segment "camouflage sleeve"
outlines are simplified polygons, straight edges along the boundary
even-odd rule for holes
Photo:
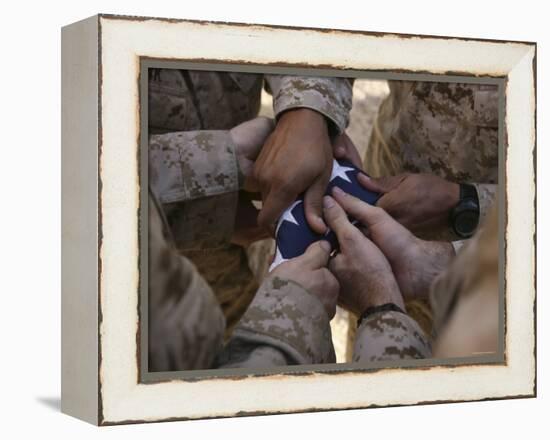
[[[152,135],[149,141],[149,183],[162,204],[171,225],[176,226],[173,231],[176,243],[179,249],[202,248],[217,248],[227,244],[233,231],[238,199],[239,186],[243,179],[237,163],[234,146],[229,131],[203,130]],[[178,229],[177,225],[186,225]]]
[[[282,365],[315,364],[336,362],[332,341],[329,318],[321,302],[296,283],[276,277],[265,280],[247,311],[235,329],[231,338],[218,361],[220,368],[250,367],[252,368]]]
[[[479,224],[481,224],[487,215],[491,208],[495,200],[497,192],[498,186],[495,184],[489,184],[473,183],[477,191],[480,209],[480,213]]]
[[[349,115],[352,105],[352,82],[344,78],[317,77],[279,75],[266,75],[266,80],[271,90],[273,97],[274,114],[277,118],[284,111],[295,108],[309,108],[319,112],[332,121],[332,130],[333,134],[343,133],[349,122]]]
[[[149,325],[148,329],[149,345],[149,371],[168,371],[211,368],[217,353],[221,350],[225,325],[225,320],[218,302],[210,288],[190,261],[178,254],[171,243],[169,229],[154,197],[150,192],[149,209],[149,269],[148,273],[149,289]]]
[[[372,314],[364,319],[358,329],[355,341],[353,355],[353,362],[369,362],[431,357],[431,349],[429,341],[416,321],[406,314],[393,311],[386,311]]]

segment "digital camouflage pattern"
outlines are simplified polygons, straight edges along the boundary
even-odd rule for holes
[[[276,117],[286,110],[298,107],[309,108],[323,114],[332,124],[331,128],[332,134],[338,134],[343,132],[349,123],[349,115],[352,105],[352,81],[347,79],[300,76],[281,75],[267,75],[266,80],[273,97],[274,113]]]
[[[364,161],[365,170],[374,177],[398,174],[404,172],[434,174],[453,182],[473,184],[477,190],[480,206],[480,224],[490,208],[496,196],[498,177],[498,86],[490,85],[438,82],[400,81],[388,81],[390,93],[380,106]],[[430,333],[433,316],[428,301],[414,300],[406,304],[411,315],[421,324],[426,333]],[[439,231],[435,230],[425,234],[420,238],[452,241],[456,252],[464,244],[449,226]]]
[[[389,81],[390,93],[380,107],[364,162],[366,171],[375,177],[405,172],[434,174],[453,182],[473,184],[477,189],[480,202],[481,220],[485,217],[495,197],[498,178],[498,86],[492,85],[434,82]],[[449,228],[448,235],[453,237]]]
[[[392,311],[375,314],[368,317],[363,321],[357,331],[353,357],[354,362],[365,362],[395,360],[408,358],[455,357],[494,353],[498,351],[499,331],[498,256],[498,209],[494,206],[472,239],[466,241],[460,252],[450,265],[432,284],[430,294],[430,301],[434,316],[433,329],[430,338],[410,315]],[[433,341],[433,352],[429,341]]]
[[[238,199],[235,175],[226,168],[235,161],[228,150],[224,156],[223,149],[230,140],[227,130],[257,116],[261,102],[261,91],[264,86],[273,93],[275,116],[289,109],[303,107],[315,109],[329,118],[334,132],[343,132],[348,122],[352,91],[350,81],[339,78],[323,78],[169,69],[149,69],[148,109],[150,142],[149,172],[174,234],[179,252],[191,259],[209,283],[223,307],[230,331],[252,299],[258,285],[247,263],[247,254],[245,248],[230,243],[229,239],[233,228],[235,207]],[[189,161],[202,159],[215,164],[221,169],[208,168],[199,174]],[[211,145],[220,145],[220,150],[207,152]],[[192,197],[192,203],[181,203],[188,196]],[[219,161],[212,161],[212,155],[219,155]],[[208,193],[201,194],[205,188],[211,188]],[[229,275],[229,269],[236,270]]]
[[[149,136],[149,183],[163,206],[177,246],[181,251],[190,250],[211,250],[224,247],[229,243],[233,230],[238,198],[239,182],[239,169],[232,140],[228,130],[198,130]]]
[[[431,347],[428,339],[416,321],[406,314],[394,311],[386,311],[372,314],[363,320],[357,331],[353,355],[353,362],[366,362],[400,360],[404,359],[427,358],[431,357]]]
[[[217,299],[208,284],[189,260],[177,252],[168,226],[154,194],[150,191],[149,217],[149,371],[157,372],[244,366],[254,368],[281,365],[331,362],[335,360],[328,317],[321,303],[298,284],[279,277],[272,277],[265,280],[251,306],[241,320],[228,344],[223,349],[223,338],[225,327],[225,319]]]
[[[261,102],[261,92],[263,84],[263,76],[258,74],[234,73],[172,69],[150,69],[148,86],[149,110],[149,133],[153,134],[182,131],[203,130],[228,130],[241,123],[255,117],[259,110]]]
[[[148,216],[149,222],[149,287],[149,372],[210,368],[216,355],[222,347],[225,320],[216,298],[209,286],[198,273],[190,261],[178,254],[173,244],[169,229],[155,196],[150,192]]]
[[[218,361],[223,367],[258,367],[276,365],[315,364],[336,362],[328,316],[320,301],[295,282],[272,275],[266,279],[243,317],[234,330],[232,337]]]

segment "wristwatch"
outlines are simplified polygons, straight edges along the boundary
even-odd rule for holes
[[[479,212],[480,214],[478,194],[475,186],[468,184],[460,184],[460,190],[459,203],[451,210],[450,220],[451,226],[457,235],[462,238],[468,238],[472,236],[476,229],[479,221]]]

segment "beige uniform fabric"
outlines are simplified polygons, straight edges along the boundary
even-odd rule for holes
[[[264,86],[273,94],[276,117],[286,110],[302,107],[314,109],[322,113],[331,121],[331,130],[335,133],[342,132],[348,123],[352,91],[350,81],[339,78],[324,78],[168,69],[149,69],[149,132],[152,136],[149,160],[149,173],[157,180],[155,190],[164,208],[179,251],[190,259],[209,283],[222,306],[228,322],[228,334],[251,301],[258,285],[249,267],[245,249],[229,242],[234,220],[228,213],[239,198],[237,194],[216,195],[216,201],[210,197],[214,194],[201,193],[203,187],[215,192],[226,180],[234,186],[238,179],[233,175],[221,173],[214,169],[205,170],[204,175],[194,176],[194,169],[187,164],[197,152],[207,158],[208,145],[228,144],[227,130],[258,115],[260,105],[261,91]],[[180,184],[186,184],[185,189],[193,198],[193,204],[181,203],[185,195],[180,190]],[[169,173],[168,182],[176,182],[175,189],[158,180]],[[183,151],[178,145],[189,145]],[[181,171],[181,175],[174,180],[174,175]]]
[[[406,359],[425,358],[431,357],[431,349],[429,340],[416,321],[406,314],[394,311],[374,313],[363,320],[357,331],[354,347],[353,362],[365,362],[386,361]]]
[[[278,277],[266,279],[248,310],[234,332],[229,344],[223,349],[223,339],[225,319],[217,299],[207,282],[202,278],[197,269],[188,259],[178,253],[172,241],[169,229],[155,196],[151,192],[149,203],[149,370],[155,372],[199,369],[245,367],[255,368],[294,364],[309,364],[335,362],[328,317],[321,303],[298,284]]]
[[[225,327],[225,318],[211,289],[190,261],[178,254],[171,240],[170,232],[155,197],[150,192],[149,205],[149,308],[148,312],[149,346],[149,372],[172,371],[206,368],[212,365],[215,357],[222,347],[223,334]]]
[[[498,211],[496,205],[488,215],[486,221],[476,236],[467,242],[447,271],[434,281],[431,292],[431,301],[435,316],[434,327],[435,344],[433,353],[437,357],[452,357],[494,353],[498,351],[499,331],[499,299],[498,280],[499,276],[498,261],[499,248],[498,241]]]
[[[478,190],[482,221],[495,198],[498,175],[498,89],[496,85],[490,85],[432,82],[389,81],[390,94],[381,105],[364,161],[365,170],[375,177],[398,174],[405,172],[434,174],[453,182],[473,184]],[[450,227],[446,232],[448,237],[453,237]]]
[[[336,361],[332,340],[329,318],[321,302],[296,283],[276,276],[266,279],[243,317],[234,330],[232,337],[218,361],[218,365],[226,368],[249,367],[261,367],[308,364],[332,363]]]
[[[498,284],[498,221],[497,208],[494,207],[474,237],[467,242],[448,269],[437,278],[431,286],[430,300],[434,315],[434,323],[433,332],[430,338],[409,315],[391,311],[378,313],[367,317],[358,328],[354,352],[354,361],[366,362],[432,357],[429,340],[433,340],[433,357],[442,358],[449,357],[462,357],[483,354],[496,353],[498,348],[499,309]]]
[[[206,215],[220,204],[226,210],[224,218],[234,218],[238,191],[238,166],[228,131],[186,133],[181,136],[152,135],[150,142],[150,154],[158,157],[151,163],[162,163],[164,173],[152,174],[149,210],[149,371],[171,371],[245,366],[253,368],[292,364],[335,362],[328,317],[321,303],[298,284],[278,277],[267,278],[234,332],[227,346],[223,348],[226,320],[219,301],[208,282],[203,278],[194,264],[178,252],[177,246],[200,246],[206,243],[216,245],[223,235],[207,233],[212,225]],[[178,210],[184,215],[175,236],[164,215],[165,209],[161,208],[153,190],[161,190],[167,198],[172,195],[180,206]],[[185,162],[190,168],[181,167],[175,157],[187,157]],[[186,228],[194,230],[196,234],[188,234]],[[212,221],[219,221],[218,215],[213,215]],[[196,146],[200,139],[201,147]]]
[[[498,174],[498,87],[493,85],[435,82],[389,81],[390,93],[381,105],[364,161],[365,170],[374,177],[399,174],[405,172],[434,174],[452,182],[472,184],[476,187],[480,204],[480,225],[496,197]],[[410,313],[420,323],[426,332],[430,333],[433,316],[427,301],[412,301],[407,304]],[[420,238],[452,241],[456,252],[463,244],[449,226],[443,230],[432,231]]]

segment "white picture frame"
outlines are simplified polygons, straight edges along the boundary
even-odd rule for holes
[[[98,15],[63,28],[62,41],[62,412],[98,425],[387,406],[536,396],[535,276],[536,128],[536,45],[531,43],[293,28],[105,15]],[[504,126],[502,201],[503,261],[504,356],[500,363],[396,366],[381,369],[328,371],[310,367],[308,372],[281,371],[240,377],[206,377],[196,380],[180,378],[144,383],[140,374],[140,207],[143,185],[140,175],[140,76],[142,60],[180,61],[241,66],[266,66],[271,69],[294,68],[322,71],[367,72],[372,76],[443,75],[499,80],[504,88],[503,112]]]

